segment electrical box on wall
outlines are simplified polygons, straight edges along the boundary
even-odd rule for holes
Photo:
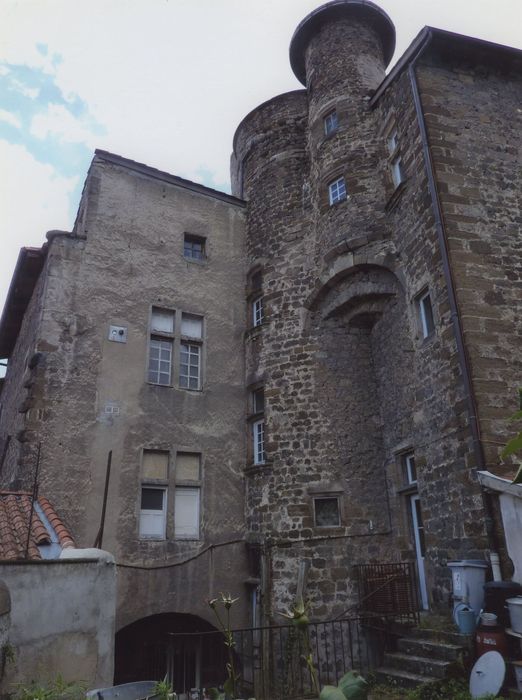
[[[127,341],[127,328],[125,327],[111,325],[109,328],[108,340],[113,342],[126,343]]]

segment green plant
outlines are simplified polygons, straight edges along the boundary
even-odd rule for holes
[[[167,676],[161,681],[157,681],[153,689],[153,695],[157,696],[161,700],[175,700],[177,696],[174,692],[171,683],[167,681]]]
[[[337,686],[324,686],[320,694],[320,700],[368,700],[369,684],[357,671],[350,671],[341,678]]]
[[[310,676],[311,683],[315,693],[319,694],[320,690],[311,647],[309,637],[309,619],[308,615],[309,609],[309,604],[304,602],[302,596],[298,596],[288,613],[278,613],[282,616],[290,620],[294,630],[294,634],[290,634],[287,645],[286,664],[288,670],[291,659],[290,659],[295,642],[300,640],[304,652],[302,658],[306,666]]]
[[[220,598],[215,598],[207,602],[212,610],[217,620],[218,626],[224,637],[224,643],[227,649],[228,655],[228,661],[226,665],[227,678],[223,685],[224,693],[222,693],[216,688],[212,688],[208,691],[211,700],[226,700],[229,698],[233,700],[237,697],[236,693],[238,688],[238,684],[240,679],[235,667],[234,651],[235,643],[230,622],[230,611],[234,603],[237,602],[238,598],[232,598],[230,594],[220,593]],[[218,605],[223,606],[225,613],[225,620],[220,613]]]
[[[14,700],[84,700],[87,684],[82,681],[65,681],[59,673],[54,680],[51,680],[46,683],[41,683],[37,681],[32,681],[28,684],[23,682],[19,683],[14,686]]]

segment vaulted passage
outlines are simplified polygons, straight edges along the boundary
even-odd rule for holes
[[[123,628],[116,634],[115,651],[115,684],[146,680],[162,680],[167,676],[173,684],[174,689],[180,699],[190,698],[190,689],[216,686],[224,683],[225,653],[222,635],[209,623],[194,615],[175,613],[166,613],[141,619]]]

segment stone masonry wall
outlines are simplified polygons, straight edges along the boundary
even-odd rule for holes
[[[520,338],[522,334],[521,296],[522,278],[522,216],[520,194],[522,183],[522,163],[520,147],[520,126],[515,116],[522,100],[521,65],[510,58],[509,66],[491,51],[482,50],[471,63],[468,56],[453,55],[443,61],[439,54],[419,67],[419,81],[448,239],[451,262],[468,354],[470,360],[485,458],[489,466],[497,465],[499,452],[513,430],[506,419],[518,409],[518,389],[522,384],[522,359],[520,351]]]

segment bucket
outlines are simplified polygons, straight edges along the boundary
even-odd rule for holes
[[[462,634],[472,635],[474,633],[476,625],[476,616],[474,611],[470,609],[461,609],[457,611],[457,622],[459,630]]]
[[[522,634],[522,596],[518,596],[514,598],[510,598],[506,601],[508,605],[512,630],[517,633]]]
[[[484,605],[484,609],[497,615],[499,624],[505,627],[510,627],[509,613],[506,602],[507,599],[522,595],[522,585],[516,582],[510,581],[491,581],[484,585],[485,596]]]
[[[482,625],[487,626],[496,626],[497,624],[497,619],[498,619],[496,614],[490,613],[484,612],[486,613],[481,613],[480,617],[480,621]]]
[[[514,661],[513,664],[517,686],[517,690],[522,693],[522,661]]]

